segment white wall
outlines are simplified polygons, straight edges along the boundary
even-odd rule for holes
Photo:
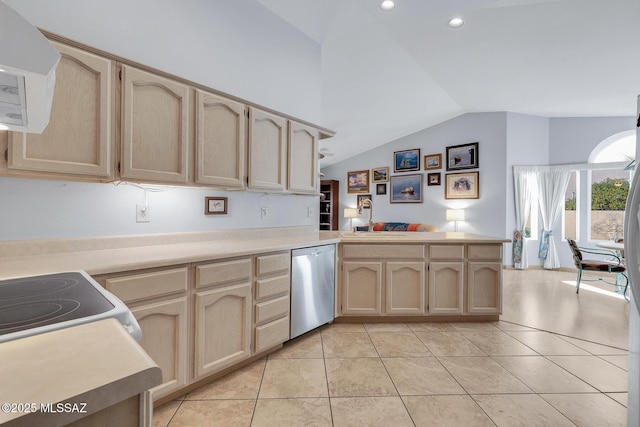
[[[421,148],[421,156],[432,154],[441,153],[445,162],[445,147],[475,142],[479,142],[480,198],[476,200],[444,200],[444,186],[426,186],[426,172],[441,172],[441,183],[444,183],[446,168],[438,170],[420,171],[424,176],[423,203],[390,204],[389,185],[387,185],[387,195],[376,195],[375,184],[370,184],[370,191],[374,205],[373,217],[374,221],[398,221],[436,225],[442,231],[453,231],[455,224],[445,221],[445,209],[450,208],[465,208],[466,220],[459,223],[459,231],[505,237],[506,199],[505,168],[507,152],[506,145],[506,113],[473,113],[460,116],[391,142],[380,147],[322,169],[326,179],[335,179],[340,181],[340,214],[345,207],[355,207],[357,196],[353,194],[347,194],[346,181],[347,172],[388,166],[393,176],[393,152],[401,150]],[[361,219],[354,219],[354,224],[367,224],[369,211],[365,210]],[[341,217],[341,229],[347,229],[349,221]]]
[[[511,239],[516,228],[515,223],[515,207],[513,173],[513,166],[522,165],[543,165],[548,164],[549,142],[549,119],[541,117],[511,113],[507,113],[507,162],[505,170],[507,187],[507,207],[506,236]],[[530,265],[542,265],[541,260],[537,257],[539,244],[539,236],[534,236],[527,240],[527,258]],[[504,259],[506,265],[512,265],[513,258],[512,253],[512,243],[504,245]],[[539,210],[535,208],[534,212],[538,213],[540,227],[543,222],[539,216]]]
[[[321,54],[319,45],[256,2],[247,0],[149,0],[125,1],[69,0],[62,2],[43,0],[6,0],[8,4],[36,26],[80,42],[211,87],[292,116],[321,125]],[[136,234],[297,225],[317,225],[318,197],[271,195],[243,192],[230,192],[177,188],[157,193],[148,193],[152,218],[149,224],[135,223],[135,204],[145,202],[145,192],[133,186],[4,178],[0,178],[0,240],[14,240]],[[204,216],[204,195],[229,196],[229,214],[225,216]],[[263,205],[270,208],[269,219],[260,220],[260,209]],[[306,217],[309,205],[313,210],[312,218]]]

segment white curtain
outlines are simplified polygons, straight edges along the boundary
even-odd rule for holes
[[[525,230],[526,224],[531,207],[531,201],[533,188],[536,184],[535,172],[524,170],[516,166],[514,168],[514,187],[515,199],[516,229],[514,232],[513,247],[513,256],[514,268],[519,269],[526,269],[528,264],[525,235]]]
[[[565,193],[568,183],[570,175],[570,170],[555,170],[539,171],[536,173],[538,186],[538,194],[543,223],[543,229],[540,242],[539,258],[544,259],[543,268],[548,269],[561,267],[551,227],[559,217],[564,208]]]

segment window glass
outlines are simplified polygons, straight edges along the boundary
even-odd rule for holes
[[[593,170],[591,173],[591,181],[590,186],[591,194],[589,231],[591,240],[612,240],[618,237],[622,237],[624,233],[624,211],[630,183],[631,176],[629,171],[621,170]]]

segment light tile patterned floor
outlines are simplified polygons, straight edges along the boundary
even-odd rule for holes
[[[175,427],[236,426],[355,426],[359,427],[392,426],[572,426],[626,426],[627,357],[626,350],[548,332],[501,320],[483,324],[465,323],[331,324],[286,343],[282,350],[155,410],[154,425]],[[564,298],[576,298],[574,289],[560,291]],[[548,275],[546,281],[554,281],[556,276]]]

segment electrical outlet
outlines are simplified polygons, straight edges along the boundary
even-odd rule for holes
[[[263,220],[268,218],[269,210],[269,208],[267,207],[262,207],[261,210],[261,219],[263,219]]]
[[[150,222],[150,206],[145,204],[137,204],[136,207],[136,222],[141,223],[146,222]]]
[[[309,218],[313,218],[313,208],[310,206],[308,206],[307,209],[307,217]]]

